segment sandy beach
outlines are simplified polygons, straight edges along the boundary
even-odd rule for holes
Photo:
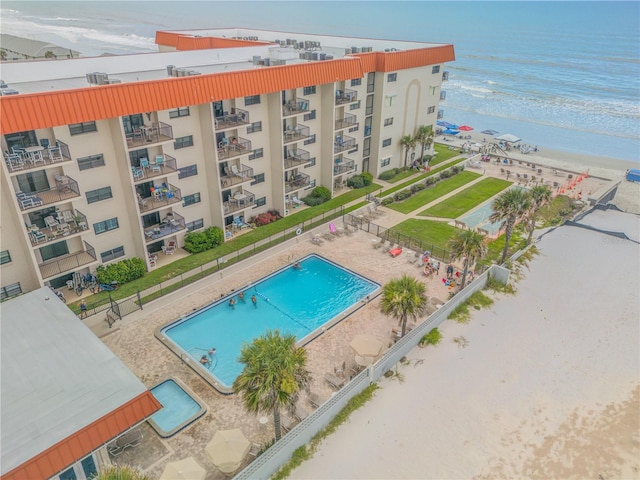
[[[292,479],[483,478],[640,478],[640,369],[639,244],[575,227],[561,227],[545,235],[538,243],[540,253],[533,261],[513,296],[500,295],[491,308],[473,313],[470,324],[459,324],[449,320],[442,325],[443,341],[439,346],[413,350],[409,365],[399,367],[405,381],[384,378],[374,399],[352,415],[347,423],[323,443],[313,458],[293,472]],[[622,229],[637,240],[640,229],[639,217],[610,211],[592,213],[584,222],[605,229]],[[461,336],[469,342],[462,348],[452,340]]]

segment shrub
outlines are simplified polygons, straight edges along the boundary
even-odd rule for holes
[[[448,170],[442,170],[444,171],[440,172],[440,177],[441,179],[445,179],[451,177],[452,175],[450,171]]]
[[[434,328],[431,330],[420,339],[419,344],[420,347],[425,347],[429,345],[436,345],[440,342],[442,338],[442,334],[439,332],[438,328]]]
[[[331,198],[331,193],[329,189],[325,187],[321,186],[316,186],[313,190],[308,196],[302,199],[306,204],[310,206],[314,206],[319,205],[330,200]]]
[[[216,247],[217,246],[222,244],[224,240],[224,234],[222,229],[216,226],[212,226],[201,232],[190,232],[186,234],[184,238],[185,246],[185,250],[190,253],[199,253]]]
[[[451,170],[452,175],[455,175],[463,171],[463,167],[459,165],[456,165],[452,167]]]
[[[381,204],[384,206],[388,205],[394,202],[394,199],[391,197],[387,197],[381,201]]]
[[[395,169],[391,169],[381,173],[378,178],[382,180],[388,181],[395,177],[396,175]]]
[[[373,176],[371,173],[367,172],[362,172],[362,174],[361,175],[364,182],[364,185],[367,186],[371,185],[373,182]]]
[[[318,197],[310,195],[308,196],[303,198],[302,201],[309,206],[316,206],[321,204],[325,201],[320,197]]]
[[[424,189],[426,185],[423,183],[416,183],[418,184],[414,184],[409,188],[411,188],[411,192],[415,194],[416,193]]]
[[[96,276],[100,284],[108,284],[112,282],[116,282],[119,284],[123,284],[142,277],[146,274],[146,266],[144,261],[139,258],[135,257],[130,259],[125,259],[121,261],[107,265],[101,265],[97,267]]]
[[[262,213],[252,218],[252,219],[249,221],[257,226],[260,226],[268,224],[277,220],[281,218],[278,212],[273,210],[266,212]]]
[[[356,189],[362,188],[366,185],[364,185],[364,180],[361,175],[354,175],[347,180],[347,186]]]
[[[395,201],[400,201],[404,200],[408,198],[412,195],[411,191],[407,189],[405,189],[396,193],[393,197]]]
[[[435,177],[431,176],[432,177],[428,177],[424,182],[426,187],[429,186],[435,185],[436,184],[438,180]]]

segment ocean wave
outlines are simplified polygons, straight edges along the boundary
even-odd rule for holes
[[[497,82],[492,80],[486,80],[486,83],[490,85],[497,85]]]

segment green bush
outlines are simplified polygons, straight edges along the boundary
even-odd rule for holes
[[[325,187],[321,186],[316,186],[313,190],[308,196],[302,199],[306,204],[310,206],[314,206],[319,205],[330,200],[331,198],[331,193],[329,189]]]
[[[372,184],[373,182],[373,176],[371,173],[367,172],[362,172],[362,174],[361,175],[364,182],[364,186],[368,186]]]
[[[316,206],[321,204],[325,202],[324,201],[323,198],[310,195],[309,196],[302,198],[303,202],[309,206]]]
[[[442,179],[446,179],[452,176],[452,174],[450,170],[444,170],[439,174],[441,180]]]
[[[425,347],[429,345],[436,345],[440,342],[442,338],[442,334],[439,332],[438,328],[434,328],[431,330],[421,338],[418,345],[421,347]]]
[[[388,181],[395,177],[396,175],[395,169],[391,169],[381,173],[378,178],[382,180]]]
[[[97,267],[96,277],[97,277],[99,283],[104,284],[115,282],[119,284],[123,284],[142,277],[146,274],[146,266],[144,261],[139,258],[135,257],[130,259],[125,259],[121,261],[107,265],[101,265]]]
[[[411,197],[412,194],[410,190],[406,189],[404,189],[394,194],[394,197],[393,197],[395,201],[401,201]]]
[[[347,180],[347,186],[348,186],[355,189],[363,188],[365,186],[363,177],[360,175],[354,175]]]
[[[212,226],[201,232],[189,232],[184,236],[185,245],[184,249],[190,253],[199,253],[216,247],[217,246],[222,244],[224,240],[224,234],[222,229],[216,226]]]
[[[417,184],[413,184],[410,188],[412,193],[414,193],[414,194],[424,189],[425,188],[425,184],[423,183],[415,183]]]
[[[394,202],[394,199],[391,197],[387,197],[381,201],[381,204],[384,206],[388,205]]]

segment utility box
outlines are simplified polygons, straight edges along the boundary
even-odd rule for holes
[[[626,173],[626,179],[627,181],[636,182],[640,182],[640,169],[628,169]]]

